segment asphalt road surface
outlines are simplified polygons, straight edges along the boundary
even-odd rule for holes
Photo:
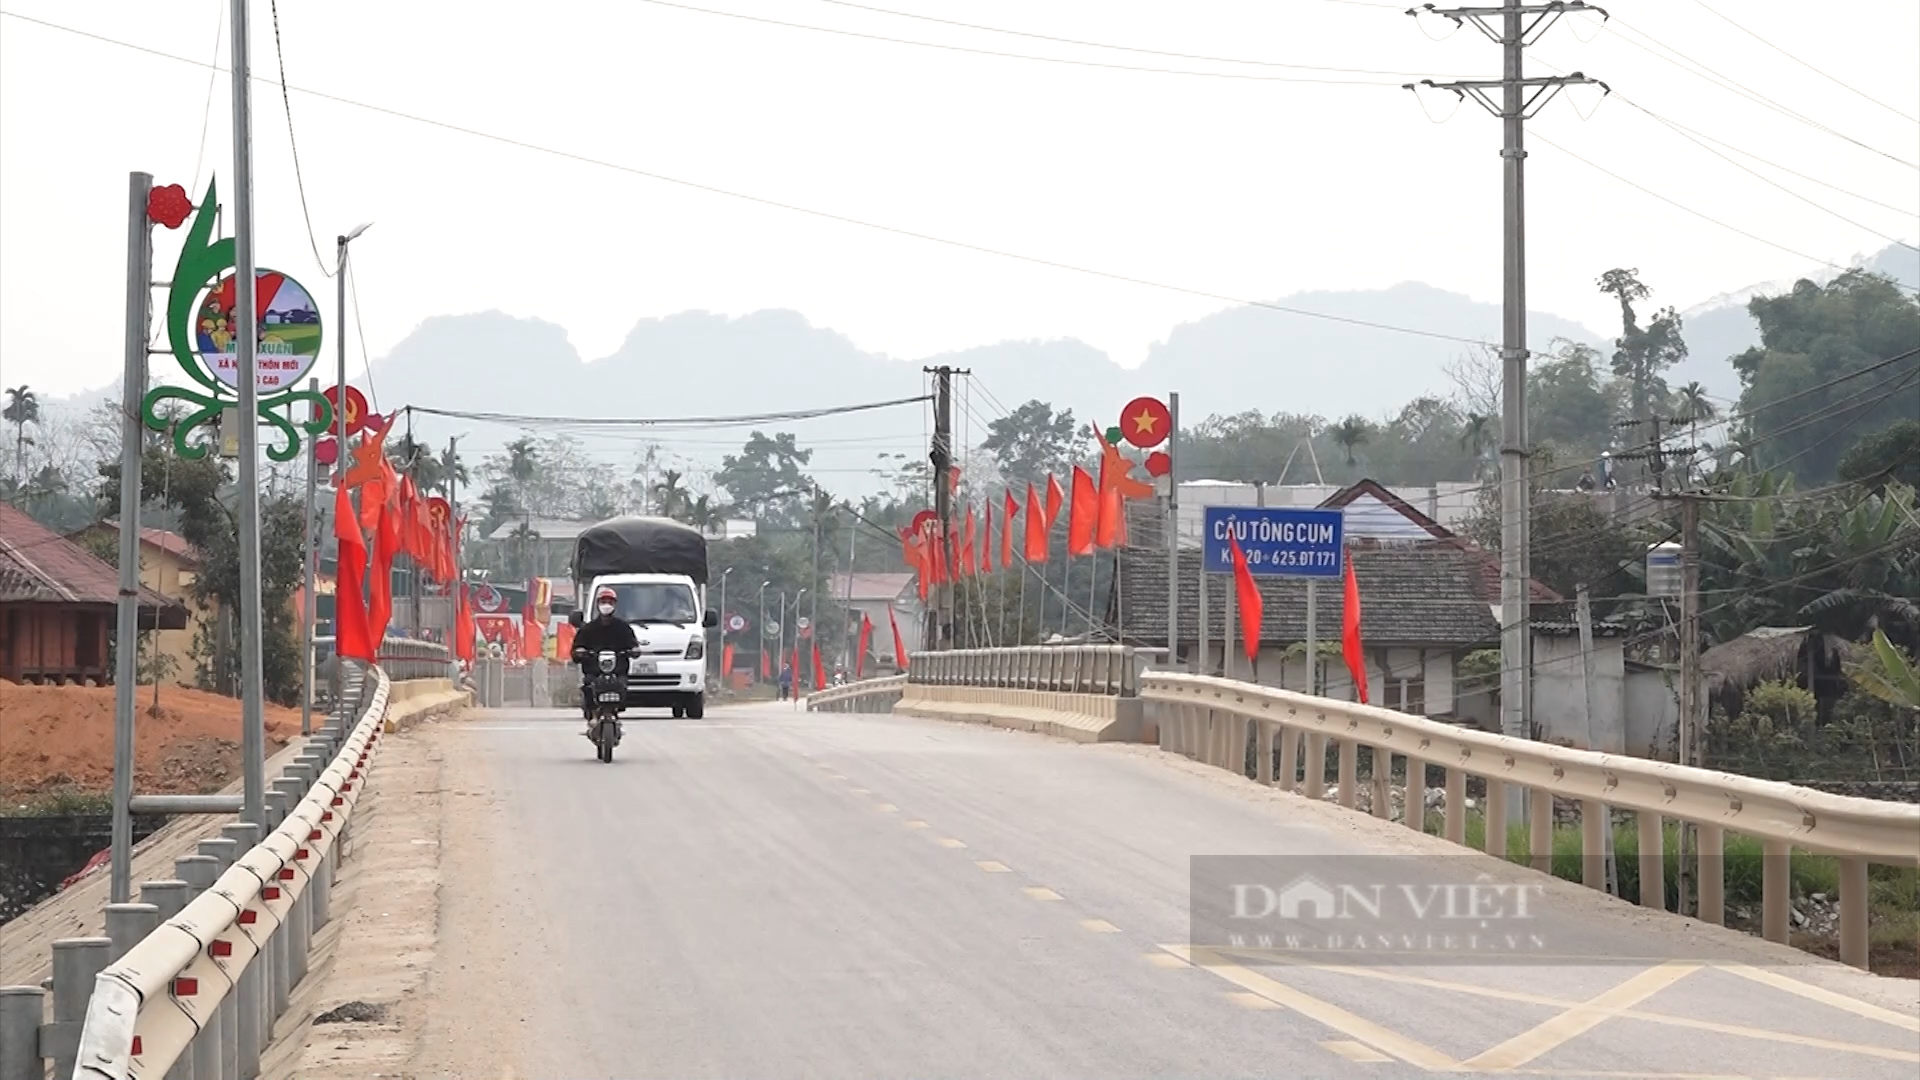
[[[979,727],[888,716],[809,714],[783,704],[714,710],[705,720],[631,719],[613,764],[596,763],[578,717],[555,710],[481,711],[435,729],[465,801],[444,826],[439,942],[428,994],[423,1076],[850,1078],[1406,1077],[1458,1071],[1541,1076],[1901,1078],[1920,1076],[1920,1019],[1910,984],[1858,975],[1731,934],[1636,910],[1571,886],[1547,888],[1519,936],[1484,919],[1417,957],[1294,941],[1227,940],[1213,917],[1190,917],[1189,890],[1218,898],[1230,877],[1291,887],[1300,872],[1327,887],[1391,879],[1391,888],[1499,887],[1536,880],[1402,827],[1255,787],[1143,747],[1085,747]]]

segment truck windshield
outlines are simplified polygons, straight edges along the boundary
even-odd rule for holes
[[[692,591],[686,585],[669,583],[627,583],[608,586],[616,595],[616,617],[628,622],[650,622],[693,623],[699,620]]]

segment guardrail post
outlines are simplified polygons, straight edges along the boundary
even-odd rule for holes
[[[1643,811],[1635,813],[1638,832],[1639,902],[1641,906],[1665,910],[1664,849],[1664,818],[1658,814]],[[1603,830],[1611,831],[1611,810],[1603,807]]]
[[[260,1056],[268,1042],[266,1027],[263,1021],[265,1009],[262,993],[265,968],[264,957],[256,956],[255,962],[248,964],[239,977],[232,997],[239,1052],[239,1076],[254,1077],[259,1073]],[[260,837],[258,827],[250,822],[223,825],[222,836],[234,843],[237,851],[246,852],[258,844]]]
[[[112,943],[108,963],[116,962],[158,925],[158,908],[155,904],[141,902],[106,905],[104,920],[106,935]]]
[[[285,916],[284,921],[269,938],[267,952],[271,954],[270,981],[267,985],[266,1004],[267,1010],[263,1017],[263,1026],[269,1033],[287,1007],[292,982],[291,929],[294,913],[290,906]],[[277,790],[265,792],[268,830],[277,830],[287,813],[286,794]]]
[[[1769,839],[1763,841],[1762,896],[1762,930],[1765,940],[1785,945],[1788,940],[1790,912],[1790,872],[1791,847],[1788,841]]]
[[[45,1063],[40,1050],[40,1034],[45,1008],[45,992],[37,986],[0,986],[0,1080],[41,1080],[45,1075]]]
[[[1410,828],[1425,833],[1425,823],[1426,761],[1413,755],[1406,755],[1406,777],[1402,823]]]
[[[1610,825],[1610,810],[1605,804],[1589,799],[1579,801],[1580,822],[1582,838],[1582,883],[1588,887],[1604,892],[1607,884],[1605,872],[1605,837]]]
[[[1279,732],[1280,750],[1279,773],[1279,786],[1289,793],[1295,792],[1300,768],[1299,753],[1301,734],[1300,729],[1282,724]]]
[[[1839,865],[1840,960],[1844,963],[1862,970],[1868,969],[1869,955],[1868,920],[1869,916],[1869,883],[1868,864],[1865,859],[1841,858]]]
[[[1391,795],[1391,781],[1394,755],[1386,748],[1374,746],[1370,748],[1370,801],[1372,816],[1378,819],[1390,822],[1392,818]]]
[[[288,943],[288,953],[290,962],[289,987],[297,986],[304,978],[308,967],[308,952],[311,935],[310,916],[311,907],[310,900],[311,868],[302,866],[309,876],[308,888],[304,888],[291,906],[288,923],[284,929],[292,931]],[[287,814],[304,799],[305,786],[299,777],[286,777],[274,781],[272,787],[284,796]],[[307,840],[303,834],[295,839],[303,846]]]
[[[1486,826],[1482,847],[1486,853],[1502,860],[1508,859],[1508,785],[1493,777],[1487,777],[1485,811],[1484,818]]]
[[[1255,743],[1256,763],[1256,782],[1270,787],[1274,782],[1274,762],[1273,758],[1275,725],[1270,722],[1262,720],[1257,723]]]
[[[1446,839],[1452,843],[1464,845],[1466,841],[1467,799],[1467,772],[1464,761],[1446,767],[1445,779],[1446,805],[1444,818]]]
[[[1305,796],[1318,801],[1323,798],[1325,786],[1327,736],[1320,732],[1309,732],[1306,739],[1305,782]]]
[[[193,1080],[233,1080],[237,1073],[238,1020],[231,996],[214,1009],[192,1044]],[[202,840],[198,846],[199,855],[176,859],[176,869],[182,879],[189,884],[188,903],[215,885],[227,866],[231,864],[232,840]]]
[[[1552,873],[1554,826],[1553,806],[1554,796],[1550,790],[1534,789],[1527,793],[1529,860],[1532,868],[1543,873]]]
[[[1339,738],[1338,773],[1339,805],[1351,810],[1357,806],[1358,779],[1357,775],[1358,745],[1352,738]]]
[[[41,1030],[38,1045],[39,1054],[53,1060],[53,1074],[57,1077],[71,1077],[76,1064],[79,1034],[98,974],[108,966],[112,942],[108,937],[63,939],[53,943],[53,962],[52,1025]]]
[[[1720,826],[1702,824],[1697,826],[1699,907],[1697,917],[1713,925],[1723,925],[1725,913],[1724,886],[1724,831]]]

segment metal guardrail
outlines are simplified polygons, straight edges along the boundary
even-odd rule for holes
[[[908,673],[874,678],[827,688],[808,695],[805,700],[807,711],[867,713],[888,713],[901,698],[909,681]]]
[[[1140,678],[1141,698],[1162,708],[1160,747],[1245,776],[1249,743],[1254,747],[1257,780],[1320,799],[1326,794],[1328,746],[1337,754],[1338,802],[1355,809],[1361,747],[1372,753],[1371,806],[1375,817],[1390,818],[1391,756],[1408,761],[1405,824],[1424,832],[1427,766],[1443,771],[1445,796],[1443,837],[1465,844],[1468,776],[1487,781],[1486,821],[1504,822],[1514,794],[1532,792],[1528,807],[1529,862],[1536,870],[1551,871],[1554,797],[1580,804],[1584,884],[1605,889],[1604,840],[1613,807],[1635,812],[1639,836],[1640,904],[1665,908],[1664,823],[1669,819],[1692,823],[1698,830],[1699,912],[1703,922],[1724,923],[1724,837],[1730,830],[1763,843],[1762,936],[1783,944],[1789,935],[1791,850],[1797,848],[1839,859],[1840,959],[1858,968],[1868,966],[1868,864],[1920,867],[1920,806],[1835,795],[1782,783],[1490,734],[1371,706],[1314,697],[1227,679],[1151,671]],[[1507,829],[1487,828],[1487,853],[1507,858]]]
[[[907,674],[908,682],[917,685],[953,685],[1097,694],[1128,697],[1137,696],[1141,665],[1148,653],[1123,645],[1063,645],[941,651],[913,653]]]
[[[450,672],[444,646],[410,641],[378,669],[351,664],[343,701],[266,793],[269,835],[262,841],[254,824],[226,824],[219,839],[201,840],[195,853],[175,859],[176,879],[142,883],[139,903],[108,905],[103,936],[55,941],[52,978],[40,987],[0,987],[0,1080],[43,1080],[49,1059],[58,1080],[168,1076],[207,1080],[252,1080],[273,1028],[307,969],[311,936],[329,921],[332,886],[352,816],[378,739],[392,683],[410,678],[445,678]]]

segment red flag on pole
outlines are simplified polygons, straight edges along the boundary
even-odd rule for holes
[[[873,627],[870,617],[864,611],[862,614],[855,660],[854,679],[861,679],[864,668],[864,658],[868,651]]]
[[[731,642],[723,646],[721,670],[723,679],[730,676],[733,666],[734,646]]]
[[[959,556],[958,577],[967,578],[974,576],[975,566],[975,518],[974,509],[970,504],[966,511],[963,538],[959,547]]]
[[[336,575],[335,602],[336,655],[373,662],[375,655],[364,594],[364,584],[368,555],[351,500],[349,487],[336,488],[335,530],[339,541]]]
[[[1010,488],[1005,494],[1000,549],[1000,561],[1002,569],[1011,569],[1014,560],[1012,531],[1013,521],[1019,510],[1019,504]],[[1028,490],[1031,494],[1031,484]]]
[[[813,674],[813,689],[817,691],[825,687],[827,683],[817,639],[811,643]]]
[[[392,566],[394,557],[400,550],[403,537],[399,502],[400,485],[390,466],[383,461],[381,468],[383,480],[380,492],[382,501],[373,510],[373,549],[370,573],[368,626],[376,649],[384,640],[392,612]],[[362,522],[367,522],[367,496],[376,490],[369,484],[363,493]]]
[[[984,523],[978,542],[978,571],[983,574],[992,573],[994,569],[993,548],[993,503],[989,498],[984,505]]]
[[[456,657],[467,664],[476,659],[475,640],[476,632],[467,585],[463,582],[457,582],[454,587],[457,595],[453,631],[455,635],[454,646]]]
[[[541,657],[543,653],[544,629],[539,622],[536,610],[532,604],[528,603],[523,607],[522,646],[522,653],[529,660]]]
[[[773,678],[772,669],[772,654],[765,653],[764,644],[760,647],[760,676],[762,681],[769,681]]]
[[[1025,527],[1025,560],[1032,564],[1045,564],[1048,560],[1049,545],[1048,530],[1048,515],[1033,485],[1029,482],[1027,490],[1027,519]]]
[[[1044,530],[1049,532],[1056,521],[1065,501],[1065,494],[1059,481],[1050,474],[1047,481]]]
[[[888,612],[894,645],[896,667],[902,671],[907,670],[910,660],[906,650],[894,610],[889,604]]]
[[[1244,653],[1250,660],[1257,659],[1263,618],[1263,600],[1256,581],[1235,535],[1229,530],[1230,547],[1234,568],[1236,595]]]
[[[1070,556],[1084,556],[1094,553],[1099,521],[1098,494],[1093,476],[1076,464],[1072,473],[1072,497],[1069,509],[1068,552]]]
[[[1358,701],[1363,704],[1369,703],[1369,690],[1361,637],[1361,602],[1352,563],[1352,552],[1345,552],[1343,612],[1343,639],[1342,652],[1358,695]]]

